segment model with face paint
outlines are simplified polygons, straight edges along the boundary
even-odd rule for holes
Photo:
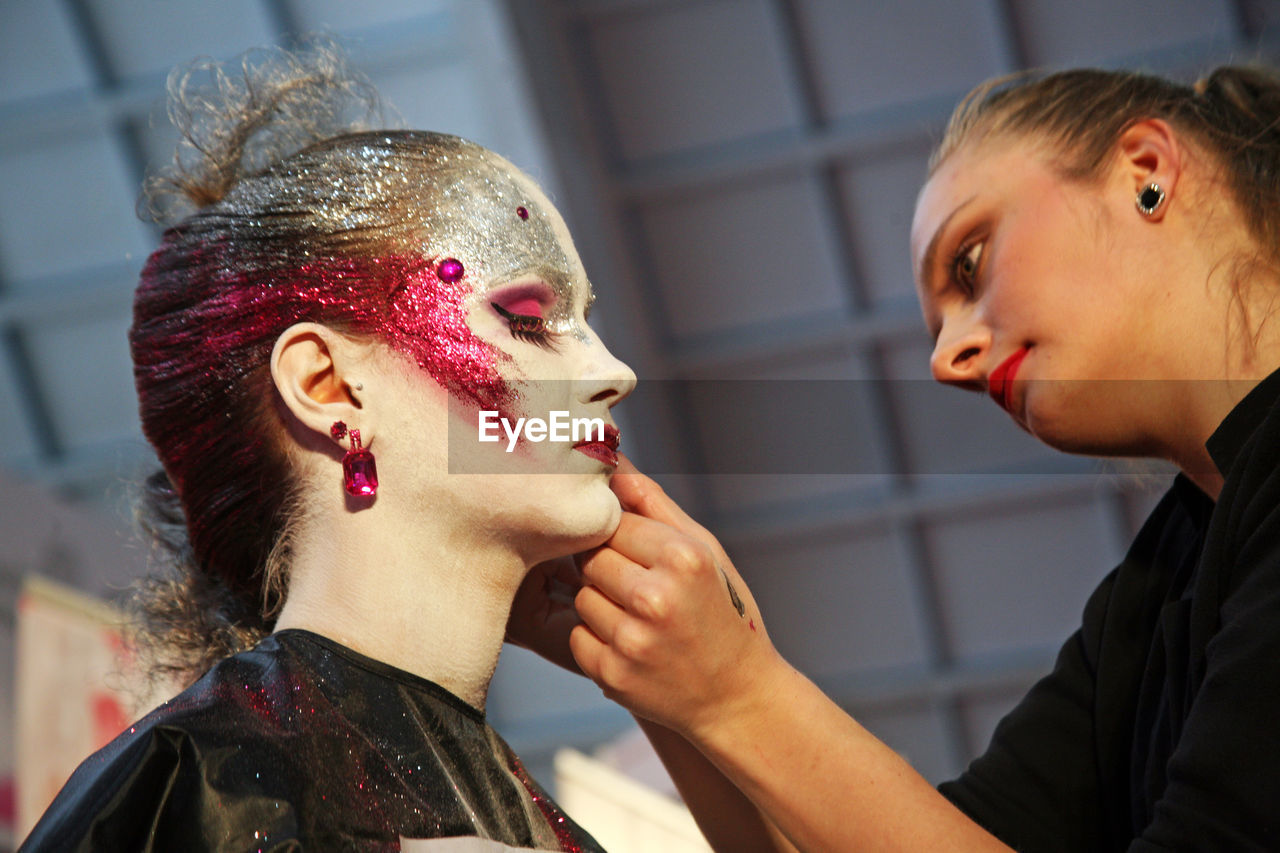
[[[81,766],[28,841],[28,849],[398,849],[404,839],[479,835],[499,849],[597,849],[530,778],[484,719],[485,701],[516,591],[535,565],[598,545],[614,531],[621,511],[608,483],[616,464],[617,433],[610,412],[636,381],[586,324],[593,292],[562,218],[533,181],[498,155],[456,137],[416,131],[344,131],[327,120],[357,83],[331,48],[257,58],[241,81],[214,71],[218,106],[183,129],[200,155],[169,178],[198,208],[168,229],[142,273],[130,335],[143,428],[164,468],[149,484],[158,541],[176,555],[173,572],[152,584],[143,606],[162,665],[200,679]],[[514,448],[477,441],[477,414],[484,409],[527,419],[557,412],[605,422],[605,434],[578,442],[522,441]],[[179,106],[208,104],[178,78]],[[283,152],[252,149],[264,139],[289,141]]]

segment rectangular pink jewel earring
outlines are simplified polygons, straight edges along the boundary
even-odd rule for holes
[[[342,460],[344,483],[344,488],[348,494],[358,497],[372,497],[376,495],[378,482],[375,459],[372,453],[361,446],[360,431],[352,428],[349,433],[351,445]],[[338,442],[348,434],[347,428],[344,422],[336,421],[331,428],[331,436]]]

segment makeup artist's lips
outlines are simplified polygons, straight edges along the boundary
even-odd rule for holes
[[[604,441],[587,441],[576,443],[574,449],[586,455],[604,463],[616,467],[618,463],[618,450],[620,439],[620,431],[615,427],[606,423],[604,430]]]
[[[1011,414],[1013,413],[1013,384],[1016,374],[1021,362],[1028,352],[1028,348],[1022,347],[1007,358],[988,375],[988,394],[1004,409]]]

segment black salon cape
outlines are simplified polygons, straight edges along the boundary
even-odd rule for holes
[[[1278,371],[1252,390],[1215,431],[1206,446],[1226,482],[1216,504],[1180,475],[1146,522],[1121,565],[1103,580],[1086,605],[1082,627],[1061,649],[1055,667],[996,728],[990,747],[958,780],[940,785],[941,793],[1006,843],[1020,851],[1280,851],[1280,375]]]
[[[196,684],[137,723],[79,767],[23,845],[21,851],[294,851],[399,850],[399,838],[478,836],[519,848],[600,851],[594,840],[559,811],[476,709],[429,681],[358,654],[330,640],[304,631],[286,630],[266,638],[256,648],[221,661]]]

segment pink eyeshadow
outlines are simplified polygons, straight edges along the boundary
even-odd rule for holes
[[[511,313],[539,317],[543,317],[543,301],[531,296],[523,296],[514,300],[506,301],[500,299],[496,300],[503,308]]]

